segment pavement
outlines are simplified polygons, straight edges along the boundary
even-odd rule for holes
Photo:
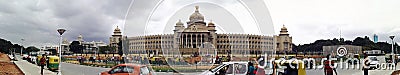
[[[22,72],[23,70],[24,74],[29,75],[40,75],[40,69],[41,71],[40,67],[34,64],[27,62],[29,61],[23,60],[22,61],[21,56],[16,55],[16,56],[18,60],[19,61],[14,61],[14,62],[21,70]],[[45,71],[44,69],[44,75],[57,75],[57,73],[55,72],[50,71],[46,69]]]

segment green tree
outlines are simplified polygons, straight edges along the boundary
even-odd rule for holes
[[[102,46],[100,47],[99,48],[99,53],[104,54],[106,54],[106,50],[107,51],[111,52],[112,51],[112,47],[110,46]]]
[[[70,44],[69,48],[70,46],[70,51],[72,51],[74,53],[82,53],[83,46],[79,44],[81,43],[78,41],[74,41]]]
[[[33,46],[30,46],[26,48],[23,52],[23,53],[36,52],[41,50]]]

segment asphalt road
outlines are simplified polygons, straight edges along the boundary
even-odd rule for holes
[[[80,65],[67,63],[61,63],[61,71],[62,75],[97,75],[102,72],[105,71],[109,70],[111,68],[109,68],[93,67]]]
[[[61,73],[64,75],[96,75],[104,71],[110,70],[110,68],[106,68],[96,67],[86,66],[74,64],[66,63],[62,63],[61,69]],[[164,72],[156,72],[155,75],[196,75],[199,73],[180,73]]]

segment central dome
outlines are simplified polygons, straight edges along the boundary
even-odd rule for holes
[[[190,17],[190,19],[189,17],[190,22],[199,22],[200,20],[200,22],[204,21],[204,16],[199,13],[199,6],[195,6],[196,10],[195,11]]]

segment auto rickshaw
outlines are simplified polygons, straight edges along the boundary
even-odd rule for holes
[[[155,57],[151,57],[149,61],[151,64],[162,64],[166,65],[167,64],[165,59],[163,58],[165,57],[156,56]]]
[[[47,56],[48,61],[47,62],[47,68],[50,70],[54,70],[52,71],[57,70],[60,68],[58,68],[59,64],[59,60],[60,61],[58,56]]]

